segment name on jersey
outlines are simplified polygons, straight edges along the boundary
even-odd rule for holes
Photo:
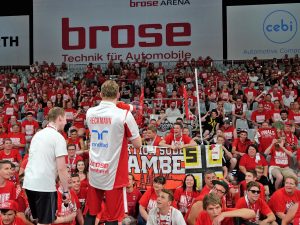
[[[108,117],[91,117],[89,121],[91,125],[92,124],[111,124],[112,118]]]

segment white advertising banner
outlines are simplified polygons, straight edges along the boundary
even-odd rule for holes
[[[80,0],[33,0],[34,45],[34,60],[41,61],[45,60],[57,64],[63,62],[77,64],[85,64],[89,62],[98,63],[106,62],[112,59],[116,61],[121,60],[125,61],[145,58],[149,61],[176,61],[180,59],[187,59],[210,56],[215,59],[221,59],[223,54],[222,47],[222,0],[216,0],[113,0],[109,1],[97,0],[84,1]]]
[[[0,66],[11,65],[29,65],[29,54],[30,56],[29,47],[30,43],[29,38],[29,16],[7,16],[3,17],[0,17],[0,28],[1,26],[0,35]]]
[[[292,57],[293,56],[300,53],[300,35],[299,31],[300,15],[300,3],[290,4],[255,5],[235,6],[227,6],[227,39],[228,59],[248,59],[256,56],[261,59],[282,58],[285,53]]]

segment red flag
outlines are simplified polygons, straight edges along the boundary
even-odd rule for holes
[[[183,90],[184,104],[185,112],[187,121],[188,119],[189,121],[189,113],[188,102],[188,98],[186,88],[186,86],[184,86]]]
[[[138,125],[142,126],[143,124],[143,113],[144,97],[144,86],[143,88],[142,86],[141,91],[139,106],[139,110],[137,110],[136,117],[136,121]]]

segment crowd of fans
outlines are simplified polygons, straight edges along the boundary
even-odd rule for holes
[[[162,63],[155,64],[144,60],[131,63],[110,61],[106,67],[89,63],[82,73],[70,71],[67,65],[56,66],[45,62],[31,65],[29,71],[1,71],[0,77],[0,203],[17,199],[18,209],[14,206],[3,208],[2,217],[9,210],[15,211],[14,215],[21,217],[27,225],[37,222],[31,220],[26,197],[22,188],[22,179],[27,162],[31,139],[36,132],[47,125],[47,116],[50,109],[56,106],[65,108],[67,124],[62,134],[66,138],[68,154],[65,160],[72,178],[73,204],[64,205],[59,201],[58,223],[74,223],[83,224],[84,207],[88,182],[87,170],[88,164],[89,133],[86,127],[85,116],[87,109],[101,102],[100,87],[106,79],[115,79],[120,85],[120,101],[132,104],[142,137],[144,145],[177,149],[200,144],[209,144],[213,148],[218,147],[223,157],[223,180],[218,180],[214,172],[210,171],[205,173],[205,186],[198,191],[195,178],[192,174],[186,175],[182,187],[178,187],[173,193],[163,189],[166,182],[164,177],[159,176],[154,179],[152,188],[142,194],[135,186],[135,176],[130,174],[127,190],[129,211],[123,223],[154,224],[148,221],[157,220],[151,209],[162,207],[167,213],[171,205],[179,210],[189,224],[210,224],[202,222],[212,218],[209,208],[219,206],[220,212],[213,217],[241,217],[250,222],[262,224],[276,224],[275,219],[280,224],[282,219],[291,217],[288,209],[300,200],[300,192],[297,188],[298,182],[298,170],[300,163],[300,152],[298,142],[300,134],[300,99],[299,95],[300,73],[300,60],[297,55],[291,58],[286,54],[282,59],[262,60],[255,58],[239,64],[217,65],[210,57],[179,61],[172,66],[165,67]],[[197,104],[197,94],[195,84],[195,71],[196,67],[198,71],[200,107]],[[248,208],[255,211],[255,216],[250,210],[227,211],[227,207]],[[97,218],[99,224],[105,217],[104,208]],[[187,100],[189,112],[185,111],[183,99]],[[144,94],[144,101],[140,101],[140,94]],[[184,98],[185,89],[188,95]],[[179,215],[176,220],[181,220]]]

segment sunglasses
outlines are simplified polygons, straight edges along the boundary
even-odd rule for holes
[[[249,190],[251,193],[256,194],[260,194],[261,191],[259,190]]]

